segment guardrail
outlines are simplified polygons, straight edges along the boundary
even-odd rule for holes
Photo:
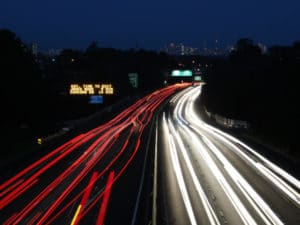
[[[246,121],[233,119],[229,118],[227,118],[223,116],[209,112],[204,106],[204,110],[206,114],[210,119],[214,120],[217,124],[222,126],[226,128],[239,128],[248,129],[250,128],[250,124]]]
[[[105,108],[90,115],[83,117],[71,120],[67,120],[62,123],[60,124],[62,125],[57,125],[60,127],[58,132],[53,133],[46,136],[40,137],[37,138],[37,144],[43,144],[61,136],[76,128],[77,128],[92,120],[97,118],[97,117],[101,118],[101,116],[105,113],[109,113],[114,110],[121,105],[125,103],[131,99],[136,98],[136,96],[126,97],[118,102],[115,103],[110,105]]]

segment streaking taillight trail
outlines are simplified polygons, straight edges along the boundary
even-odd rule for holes
[[[12,177],[0,185],[0,196],[1,224],[50,224],[56,222],[64,222],[64,224],[80,224],[88,213],[96,208],[101,208],[98,217],[94,221],[95,224],[103,224],[105,219],[106,208],[109,203],[109,197],[110,189],[123,173],[130,164],[141,147],[141,140],[145,129],[151,120],[156,109],[169,97],[177,91],[182,89],[190,85],[189,83],[182,83],[163,88],[144,97],[123,111],[114,118],[108,122],[74,138],[53,150]]]

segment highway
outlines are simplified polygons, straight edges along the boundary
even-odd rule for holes
[[[0,224],[6,225],[11,224],[43,225],[48,224],[94,224],[101,225],[105,223],[112,224],[123,219],[120,214],[128,214],[129,221],[123,220],[122,224],[129,224],[136,213],[130,200],[134,198],[134,204],[139,189],[139,185],[142,174],[140,168],[128,174],[127,170],[139,153],[144,153],[142,145],[147,141],[149,131],[145,132],[157,108],[167,99],[178,91],[190,85],[187,82],[166,87],[147,95],[106,123],[87,132],[80,134],[57,148],[50,151],[34,162],[20,171],[16,171],[14,175],[5,181],[1,181],[0,190]],[[115,197],[114,191],[121,188],[131,190],[134,197],[127,196]],[[122,205],[126,206],[121,210],[111,213],[112,205]],[[131,177],[127,182],[124,176]]]
[[[6,225],[13,224],[39,225],[50,224],[132,224],[172,224],[176,225],[201,224],[266,225],[300,224],[300,182],[295,178],[250,147],[233,137],[205,123],[194,110],[195,101],[201,94],[201,85],[192,87],[190,83],[180,83],[163,88],[144,97],[120,113],[108,122],[75,137],[56,148],[46,152],[42,157],[19,171],[15,171],[13,176],[0,182],[0,224]]]
[[[205,225],[210,224],[256,225],[265,224],[269,225],[300,224],[300,182],[285,171],[242,142],[230,135],[205,123],[196,113],[194,109],[194,103],[201,93],[201,85],[196,87],[190,87],[177,94],[170,100],[169,105],[162,110],[156,121],[156,130],[154,179],[153,224],[201,224]]]

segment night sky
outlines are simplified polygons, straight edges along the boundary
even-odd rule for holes
[[[68,48],[85,49],[91,41],[96,41],[100,47],[133,48],[159,49],[170,42],[183,43],[190,46],[202,48],[205,40],[208,46],[217,39],[221,45],[234,44],[239,38],[246,37],[250,38],[257,42],[262,42],[268,46],[276,44],[290,45],[296,40],[300,40],[300,0],[294,0],[180,0],[76,0],[0,0],[0,28],[8,28],[15,32],[26,44],[34,41],[39,44],[40,49],[46,50],[50,48]]]

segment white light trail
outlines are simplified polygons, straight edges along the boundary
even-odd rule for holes
[[[220,223],[212,207],[209,202],[201,185],[197,177],[186,149],[180,136],[176,130],[175,130],[174,126],[170,120],[168,120],[168,124],[171,131],[174,136],[176,141],[180,147],[180,150],[183,155],[185,161],[187,166],[193,182],[206,213],[208,217],[209,221],[211,225],[220,225]]]
[[[203,140],[206,145],[210,148],[217,158],[221,161],[224,166],[225,170],[229,173],[228,174],[236,184],[242,191],[250,203],[263,220],[265,223],[270,225],[272,224],[283,225],[283,223],[276,215],[267,204],[243,177],[224,156],[219,149],[217,149],[215,145],[208,139],[205,137],[203,137]],[[271,221],[272,223],[269,222]]]
[[[229,184],[211,157],[208,153],[208,151],[195,135],[190,129],[187,125],[188,123],[183,117],[183,109],[185,101],[190,101],[189,97],[191,96],[191,93],[194,93],[196,89],[192,90],[192,91],[185,94],[179,99],[177,104],[174,110],[174,114],[173,115],[175,120],[179,122],[178,124],[181,126],[192,140],[195,145],[201,147],[197,148],[201,156],[213,175],[214,175],[225,193],[242,220],[244,224],[251,225],[257,224],[238,197]],[[177,142],[181,138],[177,134],[176,138]],[[173,133],[175,132],[175,128],[173,128]],[[184,150],[182,147],[180,150]]]
[[[231,203],[242,220],[244,224],[251,225],[257,224],[253,218],[247,210],[237,195],[227,181],[209,154],[207,149],[205,147],[199,140],[199,139],[194,133],[190,131],[188,127],[184,126],[182,128],[187,132],[189,137],[191,137],[192,141],[194,142],[196,146],[200,146],[197,149],[199,153],[210,170],[211,172],[216,178],[225,193],[229,199]]]
[[[193,106],[195,100],[201,92],[201,85],[200,88],[195,88],[184,94],[183,94],[181,98],[176,98],[177,104],[174,111],[174,119],[178,121],[178,125],[184,129],[193,140],[195,143],[199,138],[192,132],[195,132],[202,136],[204,142],[223,165],[228,174],[260,217],[261,217],[265,224],[272,224],[283,225],[283,223],[278,216],[274,213],[270,207],[234,167],[224,156],[221,152],[205,135],[199,128],[203,129],[213,135],[216,140],[218,140],[225,145],[230,146],[230,150],[234,151],[238,155],[249,165],[256,170],[285,194],[297,205],[300,206],[300,196],[299,192],[300,188],[300,182],[295,178],[271,162],[251,148],[242,142],[232,136],[213,127],[207,124],[198,117],[195,112]],[[234,196],[234,193],[229,184],[223,183],[222,174],[217,172],[215,175],[226,193],[235,207],[240,204]],[[204,160],[209,166],[214,173],[217,167],[212,166],[213,161],[208,154],[206,156],[207,151],[204,146],[203,147],[200,142],[196,144],[201,146],[201,153]],[[178,132],[174,131],[173,132],[185,159],[185,153],[184,146]],[[245,211],[238,212],[245,223],[249,223],[249,218],[244,215]],[[239,148],[238,144],[244,148],[244,149]]]
[[[163,115],[163,125],[164,133],[167,139],[170,150],[171,156],[171,160],[174,172],[175,172],[176,177],[179,187],[183,200],[185,206],[188,214],[189,219],[192,225],[197,225],[197,223],[195,217],[190,200],[188,194],[186,186],[184,180],[181,168],[179,162],[177,152],[172,135],[171,135],[166,122],[165,115]]]
[[[190,92],[190,101],[185,110],[185,114],[187,115],[188,121],[190,125],[193,129],[198,130],[197,127],[199,127],[205,130],[231,147],[230,149],[234,150],[235,153],[241,156],[241,158],[245,160],[246,163],[253,167],[263,175],[279,189],[289,197],[296,205],[300,206],[300,182],[295,178],[258,153],[253,149],[244,143],[232,136],[226,133],[203,122],[196,114],[193,107],[193,102],[198,96],[201,92],[201,89],[194,88],[196,89]],[[236,144],[240,145],[250,153],[250,156],[243,151],[242,149],[238,148]],[[253,155],[256,156],[256,160],[252,159]],[[256,162],[260,160],[262,162]]]
[[[181,166],[179,162],[178,150],[182,155],[185,163],[196,191],[207,215],[210,224],[220,225],[219,220],[204,191],[199,180],[181,135],[181,131],[186,135],[189,144],[194,144],[191,146],[197,146],[198,153],[209,170],[221,187],[244,224],[253,225],[258,224],[244,205],[246,202],[261,219],[266,225],[282,225],[284,224],[271,208],[255,190],[251,185],[238,171],[234,166],[217,147],[212,140],[224,145],[229,150],[233,152],[251,167],[277,188],[299,207],[300,205],[300,182],[295,178],[279,167],[236,138],[222,131],[207,124],[199,118],[194,109],[194,102],[201,93],[201,86],[197,88],[189,88],[185,92],[175,95],[171,101],[175,106],[172,118],[167,121],[164,113],[163,118],[163,126],[165,137],[169,146],[172,164],[184,203],[190,220],[192,224],[196,224],[196,220],[189,197]],[[243,203],[235,191],[239,191],[245,202]],[[216,165],[218,160],[224,168],[222,170]],[[230,176],[231,184],[227,181]]]

